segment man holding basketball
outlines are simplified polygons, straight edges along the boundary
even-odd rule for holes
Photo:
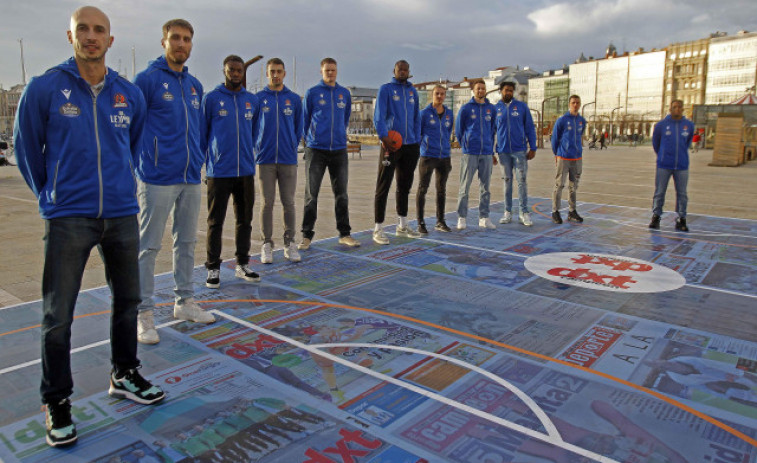
[[[381,142],[377,180],[374,203],[375,221],[373,239],[377,244],[388,245],[390,241],[383,230],[387,199],[393,176],[396,172],[397,183],[396,194],[396,208],[399,218],[396,235],[415,238],[421,236],[418,232],[409,227],[407,219],[409,193],[413,183],[414,173],[420,154],[420,113],[417,91],[409,81],[410,66],[404,59],[396,62],[392,81],[381,86],[378,92],[374,114],[374,125]],[[390,137],[389,130],[396,131],[401,137],[401,146],[397,146],[397,140]]]

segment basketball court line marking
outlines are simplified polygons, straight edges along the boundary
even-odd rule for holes
[[[603,372],[578,365],[559,359],[524,349],[487,338],[404,315],[396,314],[380,310],[316,301],[301,301],[266,299],[235,299],[217,300],[211,300],[195,301],[200,304],[235,303],[243,302],[252,303],[256,302],[301,305],[312,305],[345,309],[369,313],[404,320],[468,338],[483,342],[539,359],[558,364],[609,380],[626,386],[637,391],[645,393],[697,417],[756,447],[757,447],[757,439],[752,438],[728,425],[675,399],[653,390]],[[39,363],[40,359],[0,370],[0,375],[21,368]],[[76,348],[77,352],[109,342],[109,340],[104,340],[89,345]],[[155,327],[160,328],[183,322],[184,320],[173,320]],[[170,305],[174,302],[158,303],[157,306]],[[102,314],[101,312],[79,316],[84,317]]]
[[[217,310],[211,311],[222,317],[263,334],[274,337],[282,341],[355,370],[384,382],[390,383],[491,422],[507,428],[512,429],[533,438],[564,449],[602,463],[621,463],[609,458],[565,442],[561,437],[551,421],[532,399],[507,382],[486,371],[474,366],[443,355],[410,348],[405,348],[391,345],[352,343],[335,343],[308,345],[233,316],[225,314]],[[547,435],[540,433],[461,403],[415,385],[375,371],[319,349],[333,347],[352,347],[383,348],[393,349],[441,358],[446,361],[458,364],[479,373],[484,374],[515,394],[524,401],[531,411],[535,413],[547,430]]]

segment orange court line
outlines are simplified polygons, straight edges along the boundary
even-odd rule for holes
[[[312,301],[293,301],[266,299],[232,299],[228,300],[196,301],[200,303],[236,302],[256,302],[279,303],[303,305],[317,305],[366,312],[400,319],[416,323],[440,330],[446,331],[461,336],[485,342],[510,350],[544,360],[556,363],[602,377],[651,395],[667,403],[694,415],[748,443],[757,448],[757,439],[752,438],[720,421],[665,395],[653,390],[630,382],[626,380],[595,370],[552,357],[513,346],[483,337],[400,314],[395,314],[375,309],[362,308],[346,305]]]
[[[533,357],[552,362],[599,376],[653,396],[667,403],[690,413],[748,443],[757,448],[757,439],[752,438],[720,421],[665,395],[653,390],[596,370],[573,364],[569,362],[496,341],[480,336],[400,314],[395,314],[376,309],[363,308],[340,304],[336,304],[316,301],[298,301],[267,299],[231,299],[219,300],[211,300],[195,301],[203,304],[220,303],[249,302],[278,303],[301,305],[314,305],[366,312],[404,320],[480,341]],[[33,329],[41,326],[40,324],[3,333],[0,333],[0,337]],[[110,310],[75,316],[74,319],[82,318],[99,315],[109,314]],[[173,302],[155,304],[161,306],[173,304]]]

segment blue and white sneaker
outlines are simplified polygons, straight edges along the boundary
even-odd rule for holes
[[[64,447],[74,444],[77,440],[77,432],[71,417],[71,404],[68,397],[55,404],[51,403],[46,404],[45,424],[46,428],[46,442],[53,447]]]
[[[162,401],[165,397],[164,391],[141,376],[137,369],[130,369],[118,374],[114,371],[111,373],[109,395],[115,398],[125,398],[141,404],[154,404]]]

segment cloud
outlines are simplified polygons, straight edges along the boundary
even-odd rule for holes
[[[702,24],[711,21],[711,17],[708,13],[704,13],[697,16],[691,19],[691,23],[694,24]]]
[[[454,47],[452,44],[445,42],[441,42],[437,43],[404,43],[400,45],[401,47],[419,51],[435,51],[448,50]]]

